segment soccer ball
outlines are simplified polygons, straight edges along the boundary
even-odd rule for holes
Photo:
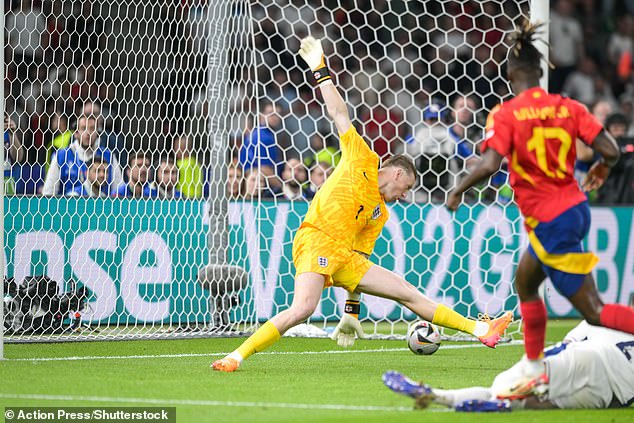
[[[420,355],[430,355],[437,351],[441,343],[441,336],[439,331],[432,323],[425,321],[418,321],[411,325],[408,333],[407,340],[409,349],[415,354]]]

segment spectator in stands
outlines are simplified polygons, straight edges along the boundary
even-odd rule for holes
[[[126,170],[128,182],[120,184],[115,193],[117,197],[140,198],[156,198],[158,194],[157,190],[149,182],[149,177],[150,159],[147,153],[138,152],[129,156],[128,166]]]
[[[607,43],[607,59],[612,68],[613,72],[618,79],[615,82],[619,85],[627,80],[631,74],[632,56],[634,52],[634,45],[632,39],[632,16],[626,14],[617,18],[616,31],[611,34]]]
[[[322,186],[333,171],[332,166],[327,162],[318,162],[310,169],[310,173],[309,177],[310,181],[309,192],[306,193],[307,198],[312,198],[317,191]]]
[[[303,163],[298,158],[292,157],[286,163],[282,175],[282,179],[283,183],[282,192],[285,198],[289,200],[310,199],[314,196],[314,193],[305,187],[308,181],[308,175],[307,170]]]
[[[310,144],[311,150],[309,155],[304,159],[304,163],[308,168],[312,167],[315,163],[322,162],[330,163],[330,166],[334,168],[338,165],[341,157],[341,153],[339,148],[338,143],[334,137],[330,136],[324,139],[322,135],[317,133],[310,137]]]
[[[589,147],[578,140],[576,141],[577,153],[577,160],[575,164],[575,176],[580,183],[581,184],[590,168],[600,157]],[[618,141],[627,136],[629,125],[629,121],[625,115],[621,113],[611,113],[602,123],[606,130]],[[595,197],[589,197],[594,201]]]
[[[594,117],[603,125],[604,125],[607,117],[612,113],[614,109],[614,105],[608,101],[603,100],[599,100],[590,107],[590,110]]]
[[[561,92],[565,79],[570,73],[574,71],[581,58],[585,55],[583,44],[583,32],[580,24],[573,14],[574,10],[574,3],[570,0],[557,0],[555,6],[550,15],[549,35],[550,39],[550,50],[557,53],[550,55],[550,60],[556,67],[551,71],[549,92],[557,93]]]
[[[596,64],[588,55],[580,59],[578,68],[569,73],[564,82],[562,89],[562,93],[588,106],[592,104],[597,100],[597,96],[595,80],[600,77],[597,71]]]
[[[482,130],[477,124],[476,117],[476,113],[478,106],[476,99],[471,96],[465,96],[460,94],[453,99],[451,110],[452,121],[448,130],[449,136],[454,140],[456,147],[456,157],[459,161],[459,168],[468,168],[473,164],[479,160],[475,153],[475,146],[482,138]]]
[[[598,190],[596,203],[605,204],[609,205],[618,204],[630,204],[634,203],[634,140],[625,136],[628,132],[629,123],[626,116],[620,113],[616,113],[609,116],[606,120],[605,125],[605,129],[616,139],[621,151],[621,157],[614,167],[610,171],[609,175],[602,187]]]
[[[624,114],[618,113],[613,113],[606,118],[604,125],[605,129],[617,140],[625,137],[628,132],[629,122],[627,118]]]
[[[73,137],[73,131],[69,128],[69,124],[67,115],[58,111],[51,116],[50,123],[50,129],[53,133],[53,138],[47,147],[46,166],[48,168],[52,155],[61,148],[65,148],[69,146]]]
[[[244,193],[244,182],[243,173],[241,167],[236,163],[232,163],[228,166],[227,173],[227,196],[231,199],[237,199],[242,197]]]
[[[120,134],[116,134],[106,127],[105,120],[102,114],[102,107],[100,102],[96,100],[86,100],[82,106],[81,115],[93,117],[97,123],[97,129],[99,141],[99,146],[107,148],[113,153],[119,163],[127,163],[127,155],[124,138]],[[47,151],[47,163],[52,152],[61,148],[65,148],[70,144],[72,132],[68,130],[68,121],[65,115],[57,111],[51,119],[51,129],[59,134],[53,140]]]
[[[97,121],[97,127],[99,134],[99,139],[100,145],[109,149],[113,152],[119,163],[127,163],[127,153],[125,141],[122,135],[113,132],[112,123],[106,126],[106,121],[103,115],[102,104],[96,100],[87,100],[83,102],[82,110],[82,114],[89,116],[94,116]]]
[[[86,162],[86,169],[83,183],[72,190],[66,195],[70,196],[100,198],[105,198],[109,196],[108,183],[109,163],[99,155],[95,155]]]
[[[203,193],[203,171],[198,161],[192,154],[193,148],[192,143],[190,138],[184,135],[180,135],[175,138],[173,143],[173,147],[179,178],[177,188],[182,194],[183,198],[201,198]]]
[[[594,98],[595,102],[605,101],[613,105],[617,104],[617,100],[612,89],[610,81],[603,74],[598,74],[594,81],[594,91],[595,95]]]
[[[266,174],[262,172],[256,167],[251,167],[245,179],[245,189],[244,198],[251,200],[271,200],[279,196],[279,192],[271,188],[267,183],[268,178]]]
[[[315,112],[315,107],[311,105],[313,104],[312,98],[299,98],[291,103],[290,112],[284,118],[283,125],[285,130],[291,138],[293,147],[300,152],[305,152],[310,145],[309,134],[317,133],[319,121],[323,118],[320,107],[318,113]],[[305,95],[300,88],[300,92],[304,97]]]
[[[42,191],[43,195],[49,196],[66,194],[82,184],[81,175],[86,169],[85,163],[97,154],[109,163],[110,169],[108,183],[110,187],[116,187],[124,183],[119,163],[110,150],[99,145],[97,123],[93,117],[82,115],[78,120],[73,142],[67,148],[63,148],[53,153]]]
[[[422,115],[423,119],[413,130],[412,134],[407,136],[405,140],[405,152],[414,157],[420,153],[420,146],[429,136],[430,132],[438,132],[438,137],[445,135],[446,129],[446,124],[451,113],[443,101],[432,99],[429,104],[425,108]]]
[[[404,152],[415,160],[416,166],[421,175],[422,183],[414,192],[414,200],[418,202],[443,202],[445,193],[453,186],[454,177],[459,171],[458,163],[455,159],[457,146],[455,141],[449,133],[448,125],[451,115],[448,109],[442,101],[434,100],[423,110],[423,123],[416,127],[413,134],[405,138]]]
[[[14,164],[20,164],[24,158],[24,149],[16,131],[17,127],[15,121],[5,114],[4,123],[4,179],[5,195],[15,195],[15,181],[12,174]]]
[[[448,130],[449,137],[455,142],[455,156],[450,160],[448,170],[453,173],[455,168],[458,172],[451,175],[456,177],[463,171],[468,171],[480,161],[476,153],[476,146],[482,139],[482,127],[477,123],[476,114],[479,105],[474,97],[460,94],[453,99],[451,107],[451,121]],[[499,201],[504,204],[509,202],[512,197],[512,190],[507,183],[507,164],[504,160],[501,170],[492,176],[482,188],[479,199],[486,202]],[[477,199],[471,197],[475,192],[467,193],[464,201],[469,202]],[[437,191],[438,197],[449,189],[451,185],[442,185],[442,192]]]
[[[269,185],[275,188],[280,188],[281,183],[277,175],[277,168],[281,162],[281,155],[276,142],[276,133],[281,127],[282,122],[279,108],[270,103],[264,103],[261,107],[261,113],[259,117],[258,124],[244,139],[239,154],[239,162],[245,173],[249,173],[250,169],[254,167],[259,168],[259,172],[265,175]]]
[[[629,121],[625,115],[621,113],[612,113],[605,117],[601,115],[605,111],[610,109],[597,103],[592,109],[593,113],[605,128],[617,141],[622,140],[628,136]],[[588,171],[594,163],[599,157],[594,150],[578,139],[576,142],[577,155],[577,159],[575,163],[575,177],[579,183],[581,185],[586,176]],[[588,197],[592,202],[596,200],[593,192],[587,193]],[[606,189],[604,187],[602,190],[604,197]]]
[[[179,180],[179,172],[174,159],[168,156],[161,158],[161,159],[157,168],[154,183],[158,198],[165,199],[178,199],[182,198],[182,194],[176,187]]]

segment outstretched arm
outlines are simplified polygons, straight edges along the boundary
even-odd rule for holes
[[[480,162],[472,172],[460,182],[460,184],[449,194],[446,205],[448,209],[455,211],[460,204],[462,198],[462,194],[470,188],[486,178],[488,178],[499,170],[503,158],[504,157],[492,148],[488,148],[484,153]]]
[[[340,94],[332,81],[330,80],[319,85],[324,101],[326,105],[328,114],[333,120],[338,131],[341,134],[345,133],[350,127],[351,123],[347,108]]]
[[[334,122],[337,129],[340,134],[344,133],[350,128],[351,123],[346,104],[331,79],[326,65],[321,41],[317,40],[312,37],[302,39],[299,53],[302,58],[309,66],[321,91],[321,93],[329,115]]]

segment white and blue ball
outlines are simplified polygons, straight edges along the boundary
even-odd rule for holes
[[[412,324],[409,329],[407,339],[409,349],[415,354],[420,355],[430,355],[436,352],[440,346],[441,342],[441,336],[438,328],[431,323],[430,322],[421,320]]]

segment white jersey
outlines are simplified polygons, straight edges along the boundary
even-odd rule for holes
[[[545,363],[549,381],[548,399],[561,409],[584,408],[608,408],[615,398],[622,406],[631,403],[634,398],[634,335],[590,325],[583,321],[564,337],[564,343],[546,350]],[[495,379],[491,387],[492,397],[508,389],[509,384],[521,377],[524,358],[511,368],[499,374]]]
[[[570,408],[571,403],[577,403],[574,397],[582,397],[584,393],[577,390],[589,385],[597,401],[606,402],[608,407],[612,399],[616,399],[623,405],[630,403],[634,398],[634,335],[601,327],[592,326],[583,321],[565,336],[564,342],[568,344],[563,352],[546,358],[550,381],[550,391],[549,396],[557,405],[560,401],[563,408]],[[569,397],[564,400],[558,401],[557,397]]]

